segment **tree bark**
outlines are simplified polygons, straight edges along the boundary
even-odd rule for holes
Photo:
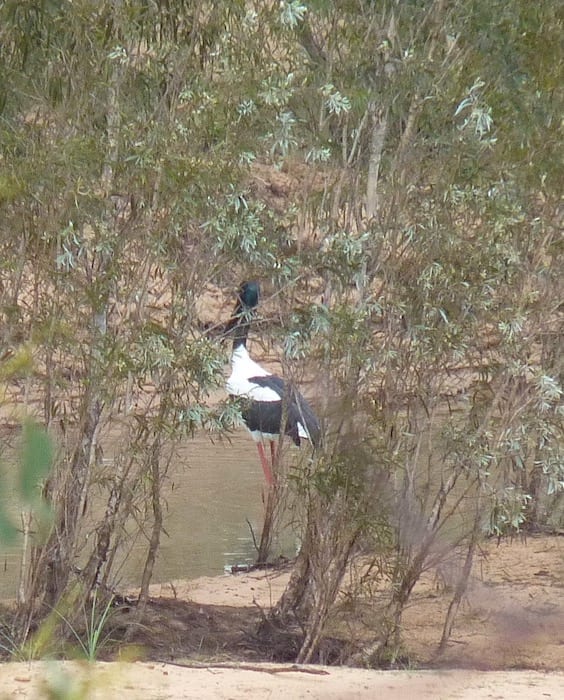
[[[151,499],[153,518],[153,522],[148,551],[142,577],[139,598],[140,607],[143,608],[147,601],[149,596],[149,587],[160,542],[160,537],[163,526],[163,514],[161,500],[161,485],[162,479],[160,471],[161,440],[159,434],[156,434],[151,450],[150,461],[151,493]]]
[[[385,109],[379,108],[373,103],[370,107],[370,113],[372,129],[369,158],[366,192],[366,216],[369,221],[375,218],[378,212],[378,188],[380,167],[387,129],[388,116]]]

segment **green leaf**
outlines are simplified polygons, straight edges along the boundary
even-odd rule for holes
[[[46,431],[34,422],[30,420],[24,423],[20,475],[20,491],[22,496],[27,503],[31,503],[36,500],[38,484],[46,478],[51,468],[53,457],[52,442]]]
[[[7,544],[11,544],[14,540],[16,536],[16,529],[13,524],[4,511],[4,509],[0,507],[0,542],[3,542]]]

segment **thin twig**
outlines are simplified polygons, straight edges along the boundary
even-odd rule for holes
[[[246,521],[248,525],[252,539],[255,550],[257,552],[259,551],[259,547],[256,538],[252,525],[248,518],[246,518]]]
[[[209,663],[191,662],[184,663],[180,662],[167,661],[166,665],[197,669],[211,669],[215,668],[233,670],[242,670],[275,674],[279,673],[292,672],[304,673],[316,675],[330,675],[330,672],[323,669],[317,668],[306,667],[295,664],[288,666],[282,666],[270,667],[259,664],[255,664],[226,662]]]

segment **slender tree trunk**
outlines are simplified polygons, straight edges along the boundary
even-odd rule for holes
[[[309,584],[311,579],[311,569],[310,564],[312,543],[312,529],[308,523],[302,544],[295,563],[290,579],[281,597],[271,612],[270,620],[281,626],[285,626],[291,613],[300,618],[305,610],[309,608],[310,602],[307,597]]]
[[[271,551],[273,537],[275,530],[275,522],[277,513],[278,499],[279,498],[277,485],[273,485],[267,492],[263,523],[260,542],[256,560],[256,564],[260,566],[266,564]]]
[[[101,522],[96,531],[96,544],[82,573],[82,578],[85,588],[90,591],[100,584],[100,576],[103,566],[108,560],[108,554],[110,549],[111,539],[116,529],[116,523],[125,488],[125,475],[118,474],[115,482],[110,492],[103,521]]]
[[[375,104],[372,104],[370,108],[371,124],[372,130],[366,191],[366,216],[369,221],[377,216],[378,208],[378,188],[380,167],[387,129],[387,124],[388,120],[387,111],[383,109],[377,109]]]
[[[257,566],[266,564],[271,553],[273,539],[277,531],[279,518],[285,491],[285,486],[281,479],[280,469],[282,450],[284,439],[283,434],[279,439],[275,447],[271,447],[272,465],[272,470],[274,478],[274,483],[267,491],[262,531],[256,562]],[[284,414],[282,418],[282,423],[286,422]]]
[[[102,401],[89,390],[85,399],[85,415],[81,432],[82,436],[80,443],[76,450],[62,488],[56,495],[59,505],[54,531],[45,548],[47,555],[47,562],[45,582],[45,596],[44,601],[48,608],[54,607],[66,588],[75,565],[75,560],[78,550],[78,537],[92,469],[95,465],[97,438],[103,407]],[[92,376],[91,383],[96,384],[96,380]]]
[[[300,650],[296,659],[297,663],[308,663],[312,661],[318,652],[322,641],[323,632],[332,606],[338,594],[352,550],[357,539],[358,531],[349,531],[333,545],[329,545],[331,551],[323,553],[327,565],[320,567],[314,573],[314,581],[311,610],[306,625],[306,632]]]
[[[338,593],[351,553],[360,531],[358,527],[351,527],[342,520],[346,516],[347,510],[342,497],[336,496],[330,505],[318,495],[313,493],[308,509],[306,529],[302,546],[289,582],[281,598],[271,612],[270,621],[278,626],[287,626],[292,614],[305,632],[301,647],[296,660],[300,663],[309,663],[318,652],[329,613]]]
[[[455,620],[459,607],[468,587],[468,583],[472,569],[475,551],[479,541],[481,520],[482,514],[480,504],[481,500],[479,492],[476,508],[473,527],[468,545],[464,563],[459,579],[456,585],[454,595],[450,603],[446,616],[441,639],[439,646],[439,652],[443,652],[450,638]]]
[[[155,562],[160,542],[160,537],[163,526],[163,513],[161,501],[161,491],[162,479],[160,467],[161,445],[161,439],[158,433],[154,440],[150,457],[151,499],[153,518],[153,522],[147,555],[142,577],[139,599],[141,609],[145,606],[149,595],[149,587],[152,577]]]
[[[102,381],[105,370],[102,348],[107,336],[107,321],[110,297],[109,272],[113,256],[109,251],[93,252],[84,259],[85,284],[98,289],[92,300],[90,335],[90,351],[88,357],[88,382],[82,405],[79,442],[68,467],[63,466],[58,478],[53,479],[47,488],[57,507],[53,532],[47,543],[34,559],[37,565],[45,568],[40,575],[31,575],[35,582],[33,596],[43,595],[43,601],[48,608],[53,608],[66,589],[74,569],[79,547],[80,526],[86,509],[89,488],[96,459],[98,438],[105,402],[102,392]],[[110,231],[115,224],[113,207],[108,197],[111,192],[115,175],[115,169],[119,156],[119,134],[121,126],[121,119],[119,98],[123,69],[116,60],[113,64],[112,74],[108,88],[108,96],[106,116],[106,128],[108,147],[100,178],[102,191],[107,199],[104,215],[106,225]],[[85,589],[84,596],[88,595],[90,591]],[[46,404],[46,410],[50,412],[50,406]]]
[[[414,587],[422,575],[437,538],[437,532],[441,522],[441,514],[448,496],[456,484],[460,472],[458,470],[450,473],[435,498],[428,516],[419,518],[413,515],[417,507],[413,494],[413,484],[409,481],[406,486],[397,509],[401,520],[398,526],[399,540],[396,566],[392,583],[392,594],[388,608],[388,616],[389,624],[382,635],[364,650],[364,655],[371,665],[379,665],[384,655],[388,661],[390,656],[394,657],[399,649],[401,642],[401,624],[404,611]]]
[[[23,542],[20,563],[20,577],[18,589],[17,600],[18,606],[24,605],[28,595],[30,582],[29,581],[30,571],[29,569],[30,535],[33,519],[31,511],[28,509],[21,511],[21,518],[23,537]]]

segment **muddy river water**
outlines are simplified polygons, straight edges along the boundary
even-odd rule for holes
[[[165,582],[179,578],[190,579],[205,575],[219,575],[230,565],[254,562],[255,550],[248,521],[259,538],[263,512],[262,493],[264,478],[253,441],[245,430],[241,428],[230,440],[213,444],[207,437],[197,437],[186,442],[179,451],[178,457],[170,469],[166,487],[165,528],[152,582]],[[21,542],[7,547],[0,543],[0,598],[14,597],[19,575]],[[146,554],[147,543],[145,538],[139,538],[128,552],[118,573],[120,587],[139,585]],[[0,495],[0,501],[17,523],[19,517],[12,488],[5,488]],[[287,531],[281,543],[277,543],[275,554],[292,554],[293,539]]]

